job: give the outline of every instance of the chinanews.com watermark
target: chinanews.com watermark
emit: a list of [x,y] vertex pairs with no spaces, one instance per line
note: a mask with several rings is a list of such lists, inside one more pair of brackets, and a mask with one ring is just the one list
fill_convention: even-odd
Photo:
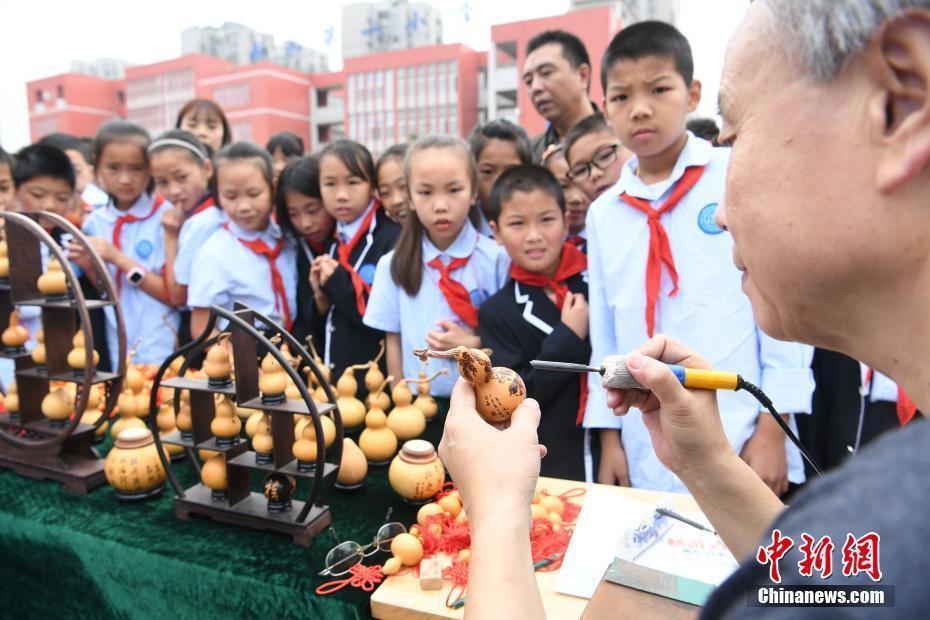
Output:
[[[770,585],[759,585],[749,588],[748,605],[755,607],[894,607],[894,585],[878,585],[882,578],[880,559],[880,536],[873,531],[858,537],[849,532],[840,550],[841,564],[837,569],[837,576],[851,577],[866,576],[876,584],[859,584],[843,585],[835,583],[835,579],[829,584],[782,585],[782,567],[780,562],[795,545],[795,540],[776,529],[772,532],[771,543],[758,548],[756,561],[768,567]],[[798,572],[802,577],[818,577],[824,580],[834,575],[834,553],[836,546],[829,535],[818,539],[803,532],[798,550],[802,558],[797,562]]]

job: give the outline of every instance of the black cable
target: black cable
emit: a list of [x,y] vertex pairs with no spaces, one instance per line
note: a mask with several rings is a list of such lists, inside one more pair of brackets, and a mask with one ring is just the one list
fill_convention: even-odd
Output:
[[807,451],[793,431],[781,417],[771,401],[760,388],[738,376],[736,390],[745,390],[756,398],[769,412],[789,439],[799,450],[802,456],[819,476],[823,475],[821,471],[811,456]]

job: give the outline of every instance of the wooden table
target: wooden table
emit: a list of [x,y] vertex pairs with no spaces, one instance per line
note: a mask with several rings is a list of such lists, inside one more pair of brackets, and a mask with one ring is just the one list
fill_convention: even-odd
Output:
[[[371,597],[371,612],[374,617],[385,620],[403,619],[426,620],[445,618],[464,618],[464,608],[453,610],[446,607],[445,603],[448,586],[441,590],[424,591],[419,588],[419,580],[409,572],[385,580]],[[591,615],[585,612],[589,600],[558,593],[554,590],[559,571],[535,573],[548,619],[578,618]],[[668,493],[621,487],[598,485],[602,488],[641,501],[655,503],[664,497],[670,497]],[[549,478],[540,478],[537,488],[546,490],[552,494],[559,494],[576,487],[583,486],[590,489],[596,485]],[[636,598],[658,599],[653,607],[657,612],[651,617],[665,618],[660,611],[667,608],[662,603],[668,599],[609,584],[608,594],[625,591],[635,594]],[[698,509],[692,497],[684,494],[671,494],[675,508],[684,511]],[[580,504],[585,496],[571,500]],[[602,582],[598,595],[603,590],[606,582]],[[649,618],[639,614],[639,618]]]

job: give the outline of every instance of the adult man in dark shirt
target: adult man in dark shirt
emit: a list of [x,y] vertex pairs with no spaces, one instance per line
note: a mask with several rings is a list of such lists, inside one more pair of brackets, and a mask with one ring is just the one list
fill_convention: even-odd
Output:
[[569,130],[579,121],[595,112],[596,108],[589,98],[591,75],[591,64],[586,48],[579,38],[569,32],[558,30],[548,30],[537,35],[528,42],[522,78],[536,111],[547,120],[547,130],[532,139],[532,149],[534,161],[540,161],[543,153],[549,145],[559,143]]
[[[721,144],[732,146],[725,198],[716,211],[716,222],[734,236],[734,262],[744,272],[743,287],[751,300],[757,323],[770,335],[843,352],[892,378],[923,411],[930,411],[930,314],[930,26],[930,0],[756,0],[729,43],[720,88]],[[930,533],[925,507],[930,493],[930,425],[924,420],[885,435],[824,478],[811,481],[787,509],[730,447],[722,430],[714,392],[684,389],[664,362],[708,369],[709,362],[681,344],[659,335],[626,359],[631,375],[648,390],[611,391],[607,404],[620,416],[634,406],[641,410],[658,458],[682,479],[731,551],[744,563],[706,602],[705,617],[797,617],[818,613],[831,617],[927,617],[930,591],[924,583],[930,564],[924,545]],[[542,617],[543,611],[529,558],[530,503],[544,448],[537,441],[538,405],[529,400],[517,409],[506,431],[491,428],[475,413],[473,391],[460,381],[455,388],[439,453],[464,499],[472,532],[468,603],[472,617]],[[754,607],[765,598],[783,599],[786,585],[887,586],[886,607]],[[779,561],[778,580],[769,570]],[[823,564],[801,561],[822,556]],[[776,591],[761,597],[759,587]]]

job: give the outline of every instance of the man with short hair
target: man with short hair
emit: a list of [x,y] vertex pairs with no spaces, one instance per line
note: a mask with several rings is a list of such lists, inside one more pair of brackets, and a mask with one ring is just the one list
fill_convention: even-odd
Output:
[[532,103],[537,112],[548,121],[546,130],[531,141],[534,161],[540,161],[543,153],[548,146],[559,143],[576,123],[598,110],[590,100],[591,63],[585,46],[577,36],[563,30],[548,30],[537,35],[528,42],[522,77]]
[[[885,374],[904,389],[921,411],[930,411],[930,314],[930,0],[755,0],[729,43],[720,85],[721,145],[731,146],[725,197],[716,210],[716,223],[733,235],[734,257],[758,325],[771,336],[843,352]],[[869,587],[885,586],[885,607],[849,606],[807,610],[808,615],[851,618],[926,617],[930,593],[923,580],[930,562],[921,542],[930,536],[930,522],[923,516],[930,492],[930,423],[922,421],[888,433],[823,478],[812,481],[786,507],[739,456],[726,439],[714,391],[685,389],[666,364],[709,369],[711,361],[665,336],[657,336],[626,358],[630,374],[645,390],[611,391],[607,404],[619,416],[640,408],[658,458],[682,479],[733,555],[744,563],[709,597],[701,613],[708,618],[797,618],[806,612],[792,606],[757,608],[766,596],[802,592],[798,587],[828,587],[823,596],[853,602]],[[475,413],[472,387],[460,381],[454,388],[439,453],[467,506],[471,533],[468,596],[470,618],[543,618],[529,544],[532,500],[544,448],[538,442],[539,405],[530,398],[516,410],[506,431],[489,426]],[[488,463],[508,463],[492,470]]]

